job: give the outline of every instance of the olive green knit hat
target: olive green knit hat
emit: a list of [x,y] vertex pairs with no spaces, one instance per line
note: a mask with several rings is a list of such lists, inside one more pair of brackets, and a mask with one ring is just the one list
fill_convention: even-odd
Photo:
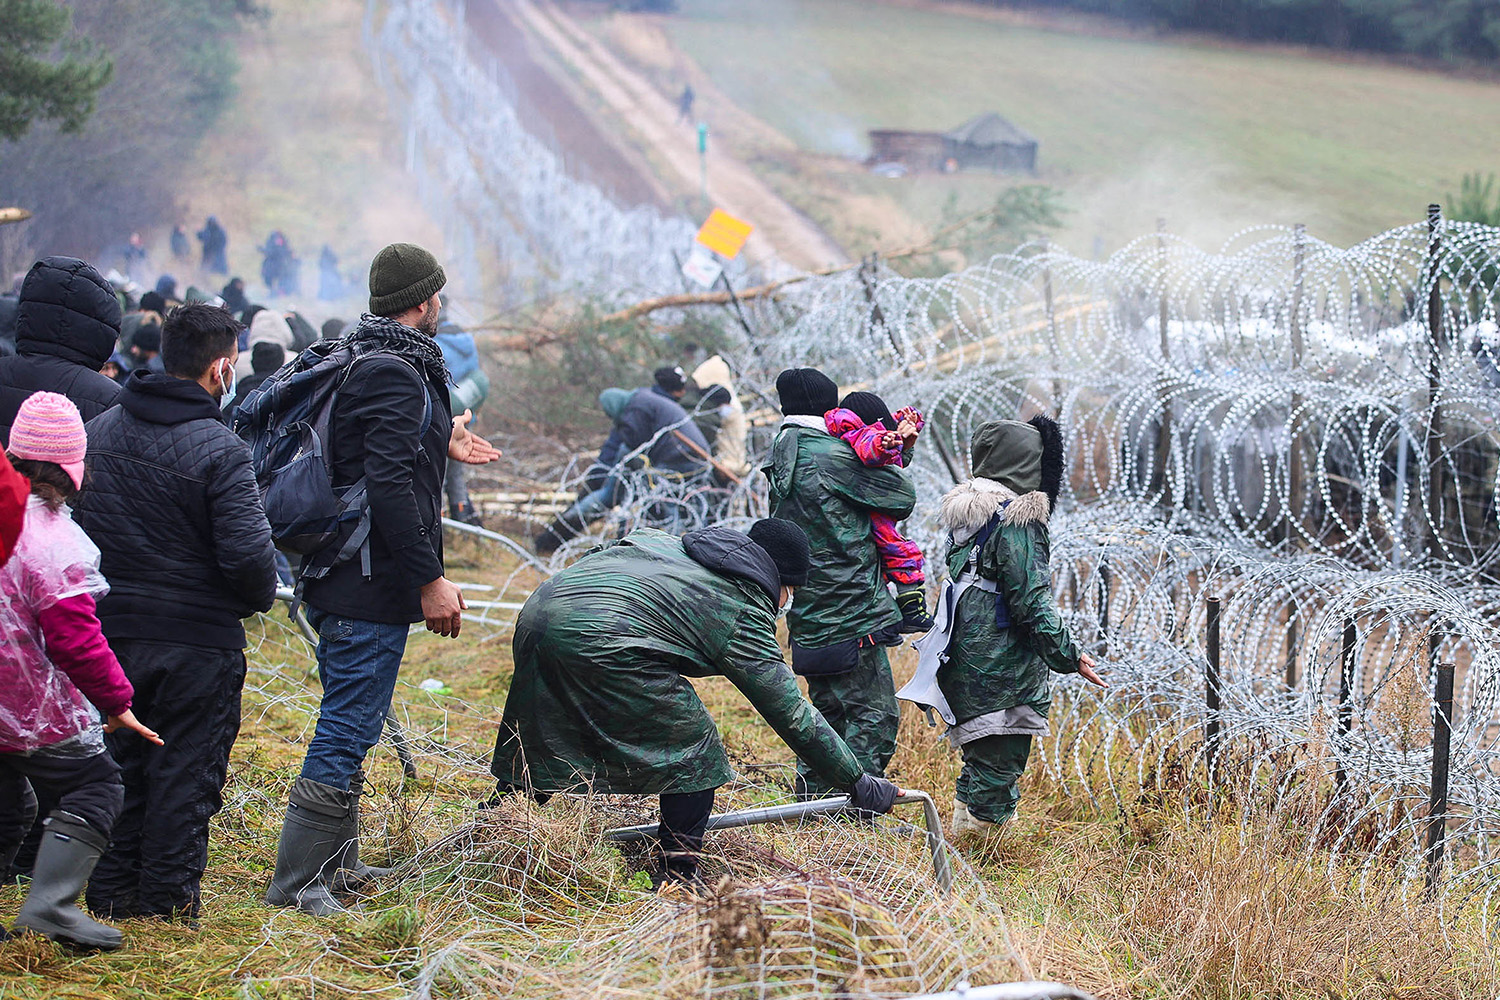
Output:
[[446,275],[435,257],[425,249],[411,243],[395,243],[384,248],[375,255],[369,272],[369,312],[379,316],[395,316],[428,300],[446,285]]

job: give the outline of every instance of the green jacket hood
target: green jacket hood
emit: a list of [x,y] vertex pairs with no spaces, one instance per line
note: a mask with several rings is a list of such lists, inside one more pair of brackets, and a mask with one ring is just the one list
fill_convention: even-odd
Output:
[[1046,494],[1052,506],[1056,506],[1064,470],[1065,459],[1061,428],[1052,418],[1039,414],[1026,421],[1010,420],[994,420],[981,425],[971,440],[971,470],[974,477],[1000,483],[1019,496],[1040,490]]
[[632,395],[631,391],[620,388],[609,388],[602,391],[598,398],[599,404],[604,413],[613,421],[618,421]]

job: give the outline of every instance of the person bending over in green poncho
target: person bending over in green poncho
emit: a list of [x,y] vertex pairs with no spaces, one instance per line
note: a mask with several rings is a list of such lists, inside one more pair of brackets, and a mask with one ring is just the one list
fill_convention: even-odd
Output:
[[775,639],[776,621],[808,574],[810,557],[806,534],[790,521],[766,518],[744,532],[717,525],[678,538],[655,529],[641,529],[580,559],[536,589],[519,614],[513,641],[515,668],[491,767],[500,793],[527,792],[541,801],[558,792],[653,794],[660,796],[659,846],[665,879],[692,880],[716,789],[733,777],[717,728],[687,678],[724,675],[742,692],[781,738],[832,787],[849,791],[854,809],[878,813],[890,811],[899,790],[884,778],[866,774],[847,745],[802,695]]
[[942,713],[949,726],[946,737],[961,749],[964,764],[956,785],[953,832],[991,832],[1014,814],[1019,800],[1018,783],[1028,760],[1033,737],[1046,735],[1051,695],[1049,672],[1077,673],[1093,684],[1104,686],[1092,657],[1078,648],[1061,618],[1051,592],[1049,519],[1061,486],[1064,464],[1062,435],[1053,420],[1039,415],[1030,421],[994,420],[976,430],[971,443],[972,478],[949,491],[940,502],[939,525],[949,532],[947,567],[951,581],[940,598],[935,629],[918,642],[921,658],[916,676],[900,696]]

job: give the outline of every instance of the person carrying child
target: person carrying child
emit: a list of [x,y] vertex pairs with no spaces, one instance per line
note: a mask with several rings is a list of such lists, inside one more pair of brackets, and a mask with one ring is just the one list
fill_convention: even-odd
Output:
[[79,946],[111,950],[121,945],[120,931],[94,921],[74,904],[106,846],[124,799],[119,767],[105,749],[104,734],[124,727],[159,745],[162,741],[130,711],[134,692],[102,633],[94,601],[109,589],[99,570],[100,553],[64,506],[81,488],[86,446],[85,430],[77,407],[60,393],[38,392],[23,401],[11,431],[7,456],[17,471],[31,481],[24,523],[11,559],[0,567],[0,870],[6,869],[35,818],[37,790],[56,804],[46,821],[29,891],[14,926]]
[[[903,408],[893,415],[881,397],[871,392],[858,391],[847,394],[839,407],[826,413],[824,418],[829,433],[844,440],[853,447],[861,462],[870,467],[891,466],[903,467],[909,464],[915,442],[925,422],[921,413],[912,407]],[[895,585],[897,604],[903,614],[899,628],[902,633],[927,632],[934,622],[926,610],[924,557],[919,547],[900,533],[897,523],[888,515],[872,510],[870,517],[874,541],[886,579]]]
[[1014,814],[1019,800],[1018,786],[1034,737],[1046,735],[1051,695],[1049,672],[1078,674],[1091,683],[1105,687],[1092,657],[1078,648],[1062,619],[1051,592],[1049,519],[1061,487],[1064,464],[1063,443],[1058,424],[1040,414],[1029,421],[997,420],[984,423],[971,439],[972,478],[944,494],[938,523],[949,532],[947,567],[950,579],[937,605],[935,628],[918,641],[919,661],[915,677],[897,696],[942,715],[948,726],[946,737],[961,750],[964,765],[955,785],[953,832],[991,833]]

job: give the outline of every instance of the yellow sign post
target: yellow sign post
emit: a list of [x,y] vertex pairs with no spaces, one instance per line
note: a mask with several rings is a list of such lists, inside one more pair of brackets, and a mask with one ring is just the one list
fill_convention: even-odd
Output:
[[752,225],[734,217],[719,209],[714,209],[696,235],[697,242],[726,260],[732,260],[740,253],[748,237],[753,230]]

